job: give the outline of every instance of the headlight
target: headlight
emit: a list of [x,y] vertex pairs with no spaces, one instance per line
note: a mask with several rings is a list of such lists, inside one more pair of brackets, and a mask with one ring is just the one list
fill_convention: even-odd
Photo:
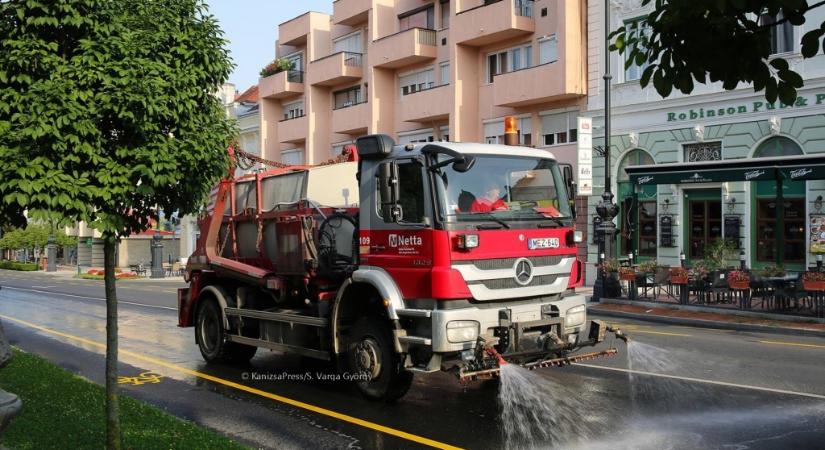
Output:
[[479,236],[476,234],[465,234],[457,236],[457,247],[462,250],[468,250],[479,247]]
[[586,319],[586,308],[584,305],[580,305],[574,307],[567,310],[565,314],[565,327],[572,327],[580,325],[584,323]]
[[447,323],[447,340],[452,343],[456,343],[474,341],[478,338],[480,323],[476,321],[451,321]]

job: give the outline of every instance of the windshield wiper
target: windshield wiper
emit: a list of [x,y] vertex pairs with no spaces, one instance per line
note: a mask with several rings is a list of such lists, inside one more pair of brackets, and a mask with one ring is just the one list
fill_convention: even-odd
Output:
[[538,226],[540,228],[551,228],[564,227],[565,223],[560,219],[556,217],[548,216],[546,216],[542,218],[544,219],[548,219],[553,221],[554,223],[553,225],[545,223],[539,223]]
[[[498,218],[489,213],[473,213],[472,216],[477,216],[482,215],[486,218],[502,226],[493,228],[494,229],[499,229],[502,227],[506,229],[510,229],[510,226],[504,221]],[[484,228],[490,229],[491,225],[480,224],[476,226],[479,229],[486,229]]]

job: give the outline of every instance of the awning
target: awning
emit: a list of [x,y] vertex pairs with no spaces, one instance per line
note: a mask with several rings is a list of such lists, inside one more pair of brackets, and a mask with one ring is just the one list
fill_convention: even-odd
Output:
[[793,156],[749,159],[751,158],[693,163],[677,163],[636,166],[629,166],[625,168],[632,184],[638,186],[665,184],[688,184],[733,181],[768,181],[780,179],[793,181],[825,179],[825,155],[802,155]]

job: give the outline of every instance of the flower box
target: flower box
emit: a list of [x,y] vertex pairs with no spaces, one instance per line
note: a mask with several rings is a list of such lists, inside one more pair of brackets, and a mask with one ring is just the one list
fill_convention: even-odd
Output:
[[750,288],[750,276],[746,272],[740,271],[733,271],[728,274],[726,278],[729,288],[737,290],[745,290]]
[[619,271],[619,276],[620,280],[624,281],[628,281],[632,282],[636,280],[636,272],[631,268],[620,268]]
[[675,267],[670,269],[669,273],[670,279],[670,284],[680,285],[684,285],[688,284],[689,280],[688,272],[686,269],[679,267]]
[[728,285],[730,289],[739,290],[745,290],[750,288],[750,282],[749,280],[745,281],[737,281],[728,279]]
[[825,291],[825,281],[803,280],[803,286],[806,291]]

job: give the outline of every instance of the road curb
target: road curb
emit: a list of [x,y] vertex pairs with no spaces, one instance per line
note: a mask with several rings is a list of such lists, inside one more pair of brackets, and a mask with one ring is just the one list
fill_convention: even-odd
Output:
[[716,321],[701,319],[693,319],[680,317],[660,316],[612,310],[603,310],[594,305],[589,305],[588,310],[591,314],[612,317],[633,319],[652,322],[716,329],[721,329],[737,331],[747,331],[766,332],[789,335],[802,336],[809,336],[825,338],[825,332],[814,330],[753,324],[748,324]]

